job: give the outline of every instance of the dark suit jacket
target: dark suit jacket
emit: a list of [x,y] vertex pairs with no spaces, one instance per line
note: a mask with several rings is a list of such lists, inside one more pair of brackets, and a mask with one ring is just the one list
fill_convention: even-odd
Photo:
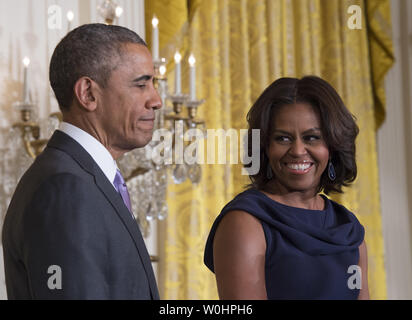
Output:
[[2,235],[7,292],[9,299],[159,299],[158,291],[149,256],[139,229],[120,196],[92,158],[77,142],[61,131],[55,131],[43,153],[39,155],[18,184],[5,218]]

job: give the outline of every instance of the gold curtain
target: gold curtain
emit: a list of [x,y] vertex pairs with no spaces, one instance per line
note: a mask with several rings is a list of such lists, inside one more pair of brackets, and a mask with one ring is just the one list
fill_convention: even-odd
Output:
[[[198,96],[207,100],[200,108],[200,116],[205,119],[207,128],[224,128],[247,129],[246,113],[265,87],[277,78],[286,76],[299,77],[310,74],[317,75],[327,80],[336,88],[351,111],[356,116],[360,130],[357,145],[358,178],[352,187],[345,190],[345,194],[332,197],[354,212],[365,227],[369,259],[369,286],[372,299],[386,299],[386,287],[376,147],[376,129],[384,118],[384,98],[382,86],[383,77],[393,61],[390,25],[389,0],[365,0],[361,1],[339,0],[239,0],[178,1],[146,0],[147,40],[152,36],[150,22],[154,14],[159,18],[161,55],[172,62],[174,50],[179,49],[187,61],[188,54],[193,52],[197,61],[197,88]],[[241,175],[240,165],[202,165],[203,175],[200,185],[194,187],[188,182],[178,185],[170,184],[168,191],[169,217],[160,225],[162,238],[160,245],[159,285],[162,299],[213,299],[218,298],[214,276],[203,264],[203,252],[206,239],[213,221],[224,205],[248,183],[247,177]],[[351,15],[348,11],[349,5],[358,4],[362,10],[361,29],[349,29],[347,22]],[[187,70],[183,69],[183,81],[186,86],[188,79]],[[173,70],[167,74],[173,80]]]

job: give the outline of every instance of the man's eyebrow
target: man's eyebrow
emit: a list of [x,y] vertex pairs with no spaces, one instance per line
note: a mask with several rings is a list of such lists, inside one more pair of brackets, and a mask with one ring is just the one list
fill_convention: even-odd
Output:
[[132,82],[147,81],[151,79],[153,77],[150,75],[145,75],[141,76],[133,80]]

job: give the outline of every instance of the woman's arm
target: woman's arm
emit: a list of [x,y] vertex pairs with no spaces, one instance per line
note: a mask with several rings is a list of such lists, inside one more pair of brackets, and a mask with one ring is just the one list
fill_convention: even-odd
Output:
[[359,264],[358,264],[361,269],[362,280],[361,284],[360,294],[359,292],[358,300],[369,300],[368,278],[368,264],[367,253],[367,249],[365,241],[363,241],[359,247],[359,252],[360,256],[359,260]]
[[227,213],[220,223],[216,232],[213,245],[214,267],[219,295],[220,299],[267,299],[267,295],[265,283],[265,262],[266,242],[262,226],[258,219],[243,211],[232,211]]

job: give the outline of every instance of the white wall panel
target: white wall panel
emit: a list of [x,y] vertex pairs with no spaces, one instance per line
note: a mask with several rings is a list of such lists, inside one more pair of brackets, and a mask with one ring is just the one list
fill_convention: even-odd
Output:
[[383,227],[385,251],[385,263],[387,282],[388,299],[412,299],[412,260],[411,227],[412,192],[412,108],[411,104],[412,72],[412,1],[406,0],[391,0],[393,31],[393,41],[396,61],[394,67],[390,70],[386,79],[386,94],[387,114],[386,119],[378,133],[378,153]]

